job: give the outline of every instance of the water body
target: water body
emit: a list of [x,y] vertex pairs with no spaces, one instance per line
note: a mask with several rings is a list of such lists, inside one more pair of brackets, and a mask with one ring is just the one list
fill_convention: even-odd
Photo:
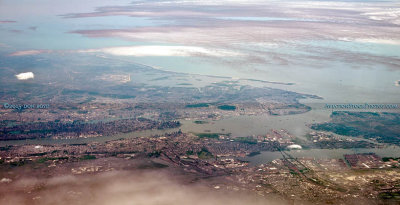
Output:
[[272,129],[280,130],[281,129],[285,129],[295,136],[303,138],[302,137],[311,130],[307,125],[312,123],[328,121],[330,113],[325,110],[316,110],[305,113],[293,115],[275,116],[264,115],[262,116],[237,116],[225,118],[217,121],[212,121],[206,124],[196,124],[191,121],[182,121],[182,131],[187,132],[194,132],[199,133],[207,131],[214,133],[229,133],[233,136],[241,136],[264,135]]
[[45,139],[23,140],[0,141],[0,146],[9,145],[36,144],[73,144],[78,143],[101,142],[123,138],[129,138],[142,137],[156,135],[178,131],[180,128],[183,132],[190,133],[202,133],[206,131],[214,133],[229,133],[233,136],[241,136],[264,135],[272,129],[283,129],[287,130],[296,137],[302,137],[311,130],[307,125],[312,123],[328,121],[330,113],[328,110],[316,109],[309,112],[294,115],[274,116],[265,115],[259,116],[249,116],[245,115],[241,116],[235,116],[223,118],[215,121],[211,121],[206,124],[198,124],[194,123],[194,120],[179,120],[183,125],[179,128],[160,130],[148,130],[115,135],[90,138],[66,139]]
[[89,143],[94,142],[103,143],[107,141],[122,139],[126,139],[140,137],[148,137],[156,135],[161,135],[167,133],[175,132],[179,130],[180,129],[167,129],[163,130],[147,130],[128,133],[123,133],[111,136],[105,136],[85,138],[62,139],[50,139],[48,138],[36,139],[18,140],[0,141],[0,146],[15,145],[42,145],[63,144],[74,144]]
[[[65,139],[47,139],[21,140],[1,141],[0,146],[12,145],[37,144],[41,145],[64,144],[75,144],[95,142],[101,143],[112,140],[125,139],[158,135],[166,133],[176,132],[180,129],[184,132],[201,133],[206,131],[216,133],[230,133],[234,136],[265,135],[271,129],[285,129],[295,136],[305,139],[304,135],[312,130],[307,125],[311,123],[329,121],[330,112],[320,109],[315,109],[309,112],[295,115],[277,116],[237,116],[225,118],[217,121],[212,121],[207,124],[197,124],[190,120],[183,120],[180,128],[161,130],[148,130],[129,133],[125,133],[112,136],[106,136],[91,138]],[[321,159],[327,159],[332,158],[341,159],[345,154],[368,153],[372,152],[377,154],[382,157],[400,157],[400,147],[391,145],[380,148],[370,148],[340,149],[315,149],[293,150],[287,152],[294,157],[301,157]],[[265,151],[256,156],[241,158],[249,162],[251,166],[255,166],[261,164],[270,162],[276,159],[282,159],[281,152],[275,152]]]
[[160,130],[148,130],[115,135],[113,136],[106,136],[90,138],[66,139],[45,139],[23,140],[18,140],[0,141],[0,146],[9,145],[36,144],[70,144],[96,142],[102,142],[124,138],[147,137],[145,136],[160,135],[167,133],[174,132],[180,129],[184,132],[201,133],[205,132],[205,130],[215,133],[230,133],[235,136],[265,135],[270,129],[285,129],[296,136],[303,137],[310,129],[305,125],[319,121],[324,121],[329,119],[329,113],[321,110],[317,110],[314,112],[309,112],[297,115],[275,116],[237,116],[225,118],[205,124],[197,124],[192,120],[181,120],[182,126],[179,128]]
[[[227,56],[215,58],[207,58],[200,56],[156,56],[128,57],[134,61],[156,67],[163,70],[185,73],[224,76],[236,78],[250,78],[271,81],[296,83],[294,86],[270,85],[274,87],[299,92],[318,95],[324,98],[324,102],[335,103],[355,102],[360,103],[375,103],[382,102],[393,103],[400,102],[399,87],[394,84],[399,80],[400,74],[398,67],[400,45],[398,39],[378,36],[369,39],[345,37],[319,38],[282,38],[258,40],[250,38],[242,40],[225,39],[222,34],[221,41],[232,46],[234,51],[242,54],[238,56]],[[80,1],[58,2],[42,0],[33,3],[29,1],[18,2],[7,0],[0,3],[0,20],[11,20],[15,23],[1,23],[0,28],[0,51],[14,51],[36,49],[69,50],[73,52],[79,49],[94,49],[108,47],[146,45],[207,46],[187,43],[179,45],[175,42],[168,42],[164,40],[154,39],[133,40],[129,38],[130,33],[126,33],[127,36],[111,35],[90,37],[73,32],[79,30],[111,30],[147,28],[155,28],[167,26],[183,26],[176,22],[180,19],[145,16],[116,15],[100,16],[93,16],[85,18],[63,18],[67,14],[93,12],[100,6],[129,6],[132,1],[122,1],[118,2],[107,0],[82,3]],[[293,17],[285,16],[285,11],[292,11],[288,8],[277,14],[266,17],[240,15],[240,11],[235,15],[220,16],[216,18],[237,21],[262,21],[269,22],[273,21],[284,24],[288,22],[311,23],[324,24],[328,22],[318,22],[318,17],[330,19],[334,21],[338,18],[343,18],[342,13],[331,16],[323,14],[315,13],[315,17]],[[343,33],[346,34],[348,27],[364,29],[365,24],[358,24],[359,16],[349,16],[351,20],[343,24]],[[382,12],[386,13],[384,1],[367,1],[373,6],[378,8],[382,7]],[[311,5],[324,6],[326,1],[315,1],[311,2],[293,1],[296,5],[311,3]],[[362,1],[349,1],[345,0],[341,2],[353,2],[357,6],[363,7]],[[286,2],[277,1],[277,3],[285,8]],[[317,32],[320,27],[312,28],[305,27],[304,30],[313,29]],[[252,62],[250,57],[259,58],[256,62]],[[386,25],[395,30],[397,25]],[[192,19],[191,24],[196,25],[196,19]],[[207,36],[198,40],[207,41]],[[219,27],[227,26],[220,23]],[[280,29],[274,27],[270,29]]]

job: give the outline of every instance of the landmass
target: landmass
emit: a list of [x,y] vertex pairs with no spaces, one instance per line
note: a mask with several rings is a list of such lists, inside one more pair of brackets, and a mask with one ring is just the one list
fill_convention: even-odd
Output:
[[331,121],[329,122],[311,125],[311,128],[315,130],[320,130],[327,131],[342,135],[356,137],[362,136],[361,137],[382,143],[394,144],[395,145],[400,145],[400,113],[374,112],[360,112],[340,111],[336,111],[331,113]]

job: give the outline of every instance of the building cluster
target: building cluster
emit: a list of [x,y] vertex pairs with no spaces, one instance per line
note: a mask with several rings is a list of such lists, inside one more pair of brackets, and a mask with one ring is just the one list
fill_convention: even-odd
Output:
[[[262,136],[251,136],[247,138],[239,138],[223,135],[216,137],[200,137],[190,133],[175,132],[149,137],[142,137],[114,140],[103,143],[97,143],[61,145],[35,145],[13,146],[4,147],[0,150],[1,166],[20,166],[42,164],[48,169],[55,173],[61,170],[71,174],[87,174],[122,169],[140,159],[163,161],[163,164],[147,164],[139,167],[162,167],[167,165],[201,177],[223,177],[225,181],[214,186],[215,189],[223,189],[236,191],[243,190],[251,190],[262,196],[277,193],[292,201],[307,199],[315,203],[330,202],[338,203],[350,200],[375,199],[381,194],[398,190],[398,183],[400,179],[400,171],[395,165],[399,163],[397,158],[384,159],[373,153],[345,155],[343,159],[334,159],[298,158],[291,156],[290,152],[279,149],[284,145],[294,143],[289,139],[295,139],[290,134],[283,130],[278,131],[272,130],[269,134]],[[282,157],[267,163],[253,166],[239,158],[253,152],[268,151],[277,151],[281,151]],[[364,170],[360,173],[355,173],[360,169]]]
[[379,169],[391,167],[396,165],[396,163],[399,164],[395,161],[383,162],[381,157],[377,155],[374,153],[364,153],[360,154],[348,154],[343,156],[351,168],[356,169],[374,169],[381,168]]

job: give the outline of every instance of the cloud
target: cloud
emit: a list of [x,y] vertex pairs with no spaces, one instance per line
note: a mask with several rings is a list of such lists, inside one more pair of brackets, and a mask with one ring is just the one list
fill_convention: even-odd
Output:
[[[216,4],[211,1],[167,1],[133,2],[134,6],[110,6],[100,7],[92,12],[67,14],[63,17],[69,18],[115,16],[130,16],[147,17],[151,19],[167,19],[174,23],[168,25],[152,26],[132,29],[77,30],[72,32],[91,37],[106,37],[121,38],[134,41],[156,41],[205,47],[209,44],[224,47],[240,42],[267,42],[301,40],[322,40],[344,38],[360,39],[385,37],[387,39],[399,40],[399,28],[387,26],[387,23],[369,19],[369,15],[381,15],[394,21],[399,19],[400,13],[399,8],[389,8],[385,3],[377,3],[304,1],[287,3],[283,1],[252,1],[249,5],[242,1],[230,1]],[[240,19],[263,19],[267,21],[236,21]],[[286,20],[279,22],[270,20],[275,20]],[[211,7],[207,4],[214,5]]]
[[16,33],[21,33],[24,31],[17,29],[12,29],[8,31],[11,31],[9,32]]
[[115,11],[102,11],[91,13],[70,14],[62,15],[62,17],[67,18],[83,18],[92,17],[113,16],[122,16],[141,17],[145,16],[148,17],[178,17],[185,16],[183,17],[192,16],[208,16],[208,14],[207,13],[192,11],[182,11],[178,10],[160,11],[156,12],[144,11],[134,11],[119,10]]
[[8,20],[0,20],[0,24],[11,23],[16,23],[16,21]]
[[31,72],[24,72],[26,73],[21,73],[16,75],[16,78],[19,80],[25,80],[32,79],[34,78],[34,74]]
[[11,56],[22,56],[31,55],[35,55],[48,52],[50,51],[42,50],[23,50],[25,51],[20,51],[14,52],[8,55]]
[[381,9],[376,11],[363,13],[362,15],[368,16],[369,19],[377,21],[385,21],[393,24],[400,25],[400,9],[398,8],[387,8],[385,9]]
[[96,52],[102,52],[108,54],[119,56],[135,56],[139,57],[148,56],[212,56],[217,57],[232,56],[236,56],[240,55],[239,53],[220,49],[210,49],[201,47],[189,46],[132,46],[130,47],[116,47],[97,49],[80,50],[79,52],[87,53]]
[[44,205],[53,204],[65,205],[70,204],[101,205],[107,205],[111,204],[122,205],[130,205],[134,204],[139,205],[179,205],[183,204],[198,205],[208,204],[219,205],[240,205],[244,204],[253,205],[275,205],[279,204],[283,205],[288,203],[263,197],[258,197],[238,191],[229,192],[219,189],[219,190],[199,184],[191,183],[182,183],[175,177],[165,173],[147,170],[146,172],[110,172],[96,175],[74,176],[61,176],[44,179],[39,178],[21,179],[17,181],[9,183],[7,187],[1,186],[0,190],[3,195],[0,199],[0,204],[26,205],[31,204],[40,204]]
[[[241,0],[225,1],[216,3],[211,1],[190,1],[144,1],[134,2],[130,5],[101,6],[92,11],[86,10],[80,13],[68,13],[61,16],[68,18],[98,17],[115,16],[142,17],[149,21],[165,20],[166,24],[152,23],[140,26],[125,27],[111,26],[98,29],[80,28],[69,33],[77,33],[92,38],[116,38],[134,42],[161,42],[165,45],[180,45],[178,46],[133,46],[78,50],[83,53],[97,53],[120,56],[207,56],[209,61],[225,64],[233,69],[242,70],[246,72],[248,67],[263,65],[274,67],[282,66],[322,68],[331,67],[337,63],[345,62],[350,67],[383,65],[388,68],[398,69],[399,59],[392,56],[383,56],[378,53],[366,52],[363,46],[360,50],[353,49],[349,50],[347,45],[333,48],[327,42],[343,41],[362,42],[376,43],[376,45],[367,44],[374,50],[379,50],[379,44],[390,44],[399,45],[400,39],[399,35],[400,27],[388,24],[388,20],[395,21],[398,16],[398,9],[388,7],[391,3],[303,1],[289,3],[282,1],[253,1],[249,3]],[[34,55],[46,52],[37,50],[16,52],[10,55]],[[371,20],[372,15],[390,19],[381,21]],[[304,45],[315,41],[314,45]],[[64,19],[69,22],[74,19]],[[232,56],[237,58],[222,58]]]
[[383,44],[396,45],[400,45],[400,39],[387,39],[371,38],[362,38],[360,39],[356,39],[354,40],[358,42],[369,43]]

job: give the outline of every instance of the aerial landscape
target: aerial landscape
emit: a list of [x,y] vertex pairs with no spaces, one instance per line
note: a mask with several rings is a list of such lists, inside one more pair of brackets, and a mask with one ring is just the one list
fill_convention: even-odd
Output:
[[176,1],[108,0],[48,0],[26,1],[1,0],[0,5],[0,204],[20,205],[43,204],[157,205],[198,204],[269,204],[273,205],[350,204],[382,205],[400,204],[400,3],[395,0],[226,0],[219,1],[199,0]]

